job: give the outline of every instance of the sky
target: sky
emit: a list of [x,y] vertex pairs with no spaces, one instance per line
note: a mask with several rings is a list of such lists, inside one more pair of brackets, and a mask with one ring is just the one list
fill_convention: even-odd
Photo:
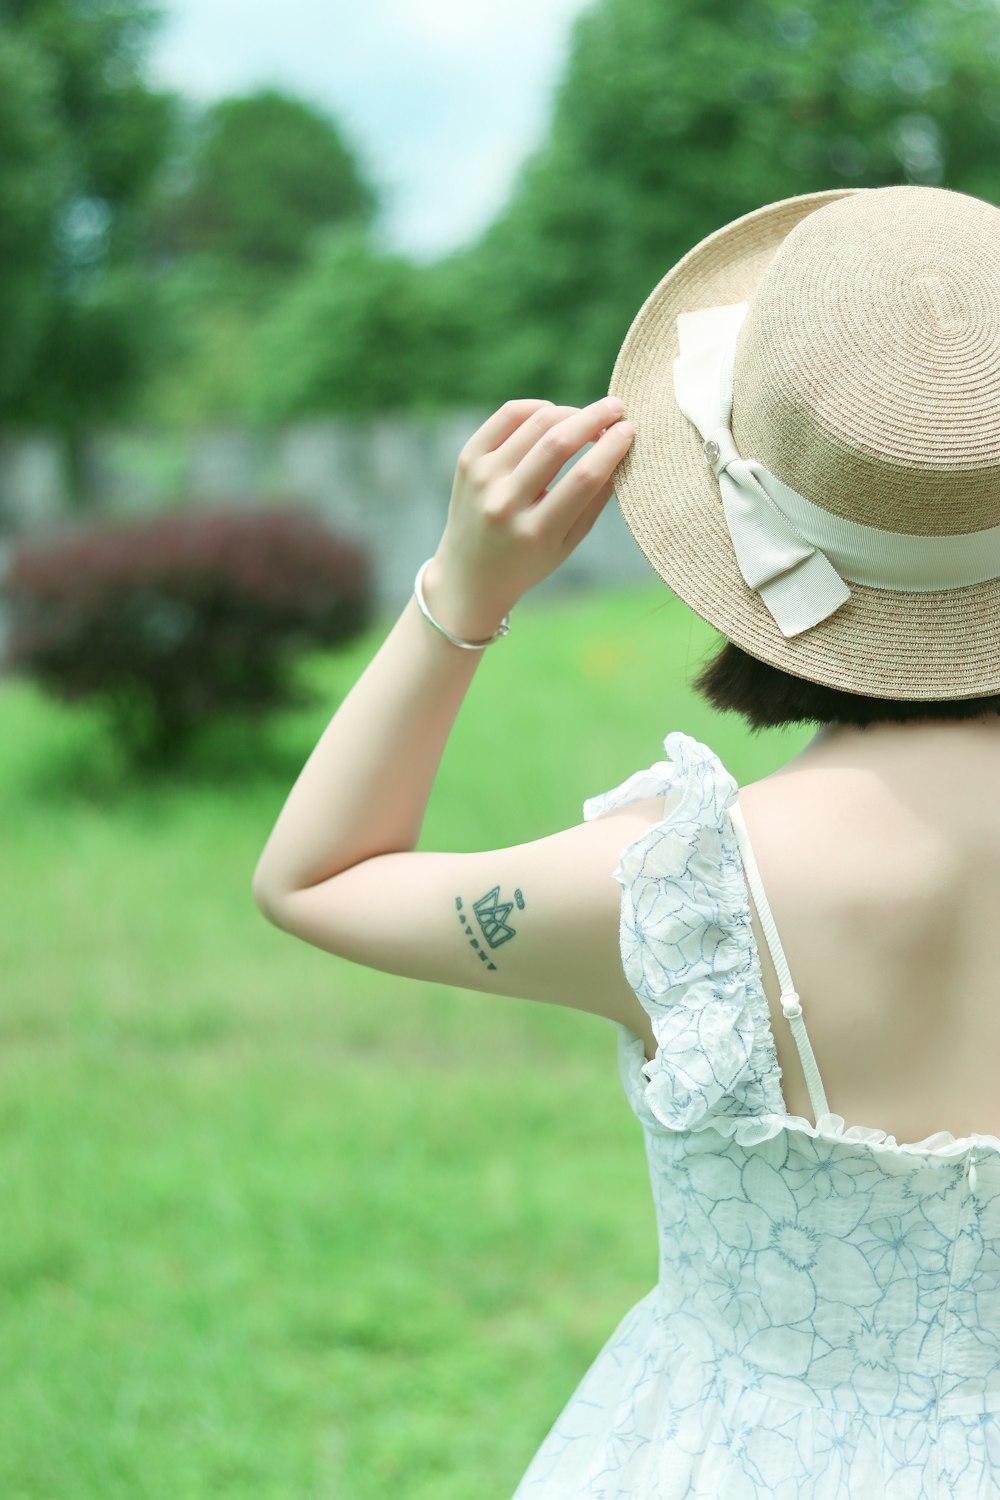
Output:
[[349,8],[342,0],[282,0],[279,6],[256,0],[159,0],[163,19],[151,56],[152,80],[201,102],[274,84],[333,113],[382,197],[384,208],[380,229],[384,243],[419,260],[430,260],[473,239],[504,203],[522,160],[544,139],[553,92],[562,71],[573,20],[589,0],[359,0]]

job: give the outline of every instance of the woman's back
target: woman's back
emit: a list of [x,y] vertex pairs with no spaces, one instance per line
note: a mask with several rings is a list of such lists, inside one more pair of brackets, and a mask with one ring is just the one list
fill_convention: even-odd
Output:
[[[739,801],[792,975],[802,1001],[830,1107],[848,1122],[885,1129],[902,1143],[919,1140],[937,1131],[1000,1135],[1000,1095],[996,1083],[1000,1041],[1000,985],[993,939],[1000,899],[1000,718],[825,730],[782,770],[739,791]],[[777,1002],[779,988],[755,912],[753,920],[789,1112],[812,1118],[806,1085],[790,1030]]]

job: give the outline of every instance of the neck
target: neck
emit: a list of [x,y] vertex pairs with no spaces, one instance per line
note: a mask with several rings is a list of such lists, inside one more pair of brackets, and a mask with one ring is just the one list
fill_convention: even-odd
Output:
[[970,718],[957,720],[926,718],[915,719],[904,723],[882,721],[863,727],[835,723],[822,726],[796,759],[806,756],[833,760],[850,757],[856,749],[878,749],[890,754],[918,743],[924,748],[931,738],[956,742],[1000,745],[1000,713],[987,713]]

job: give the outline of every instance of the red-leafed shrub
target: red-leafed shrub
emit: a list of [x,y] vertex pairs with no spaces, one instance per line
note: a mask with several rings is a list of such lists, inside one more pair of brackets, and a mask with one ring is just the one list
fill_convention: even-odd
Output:
[[167,760],[175,757],[196,727],[225,712],[258,713],[299,700],[292,685],[291,658],[303,649],[343,643],[369,622],[372,598],[371,562],[361,546],[335,535],[313,512],[281,507],[273,510],[181,511],[139,523],[102,523],[22,544],[14,552],[3,591],[8,617],[7,670],[32,677],[64,700],[99,699],[109,708],[131,754],[140,759]]

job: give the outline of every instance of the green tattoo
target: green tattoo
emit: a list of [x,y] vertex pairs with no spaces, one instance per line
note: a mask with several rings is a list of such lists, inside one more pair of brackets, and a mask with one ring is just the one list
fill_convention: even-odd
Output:
[[[525,899],[520,888],[515,889],[513,902],[505,902],[500,899],[500,888],[498,884],[472,904],[472,909],[482,937],[491,951],[516,936],[516,929],[510,925],[509,918],[515,903],[520,911],[525,908]],[[498,967],[488,956],[486,949],[475,935],[473,927],[465,911],[461,897],[455,897],[456,913],[472,948],[491,971]]]

